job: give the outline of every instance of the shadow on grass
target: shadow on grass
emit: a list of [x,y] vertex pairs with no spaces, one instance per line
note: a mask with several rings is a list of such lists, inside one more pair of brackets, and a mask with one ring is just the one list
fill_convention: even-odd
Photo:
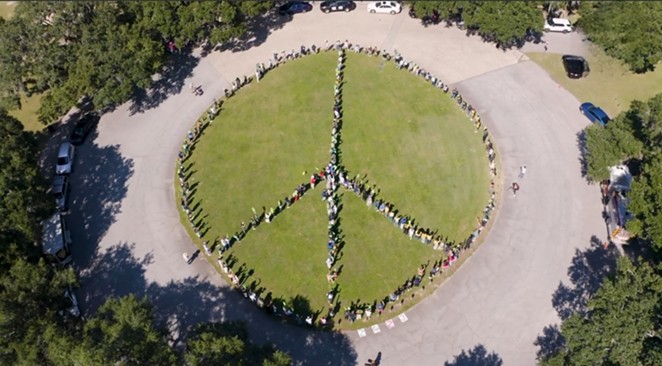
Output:
[[503,362],[500,356],[494,352],[488,353],[487,349],[482,344],[478,344],[468,351],[462,350],[460,354],[454,357],[454,361],[446,361],[443,366],[502,366]]
[[[557,312],[560,319],[564,320],[575,314],[586,315],[588,302],[590,298],[601,286],[605,277],[613,273],[616,267],[616,261],[621,254],[613,244],[605,248],[597,236],[592,236],[590,240],[591,246],[583,251],[577,249],[568,270],[571,285],[560,283],[552,297],[552,304]],[[565,342],[558,325],[552,324],[543,328],[543,334],[538,336],[534,342],[539,348],[537,355],[538,360],[546,359],[561,349]]]
[[[149,254],[142,258],[135,258],[132,252],[135,245],[121,242],[101,253],[96,253],[90,266],[81,276],[82,287],[79,291],[79,299],[85,313],[92,312],[109,297],[118,297],[132,293],[138,296],[146,296],[154,306],[158,325],[169,329],[175,345],[181,347],[188,331],[201,322],[241,321],[246,323],[253,342],[257,344],[272,344],[291,355],[296,364],[327,365],[357,365],[357,355],[348,337],[341,333],[316,331],[301,327],[290,326],[282,323],[278,318],[268,315],[266,310],[253,305],[239,292],[225,286],[219,286],[197,276],[161,284],[150,282],[145,278],[145,266],[150,265],[157,265]],[[300,297],[294,297],[289,305],[299,308],[309,307],[307,299]]]

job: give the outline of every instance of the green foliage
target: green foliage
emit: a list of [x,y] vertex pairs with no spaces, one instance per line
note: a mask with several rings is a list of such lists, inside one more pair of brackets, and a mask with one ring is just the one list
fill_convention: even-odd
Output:
[[628,208],[635,218],[628,223],[628,228],[633,234],[640,235],[650,241],[655,250],[662,253],[662,155],[658,152],[646,158],[642,166],[642,173],[633,181],[629,197],[630,201]]
[[241,322],[226,322],[222,323],[201,323],[190,332],[190,337],[187,342],[187,349],[184,357],[187,366],[218,365],[237,366],[250,365],[279,366],[287,366],[291,364],[291,359],[287,354],[277,350],[270,346],[256,346],[250,343],[245,323]]
[[662,196],[658,187],[662,187],[662,163],[660,157],[662,150],[662,93],[645,102],[634,101],[628,111],[620,115],[604,128],[596,125],[589,126],[586,130],[586,142],[588,151],[586,157],[588,177],[595,180],[600,180],[608,177],[608,167],[632,158],[643,159],[642,174],[635,178],[630,195],[631,200],[629,210],[635,215],[635,219],[628,222],[628,229],[634,234],[638,234],[650,240],[656,248],[662,249],[662,219],[660,215],[662,208]]
[[565,348],[561,353],[543,361],[542,365],[651,365],[656,364],[654,360],[660,360],[660,349],[662,298],[662,278],[658,272],[645,263],[635,267],[628,259],[623,257],[618,260],[616,274],[605,280],[602,286],[588,302],[589,311],[586,317],[575,314],[562,323],[562,333],[566,340]]
[[582,16],[578,24],[587,34],[590,40],[604,48],[608,55],[622,60],[629,65],[630,69],[635,72],[644,72],[653,70],[662,57],[662,3],[656,2],[630,1],[601,1],[596,3],[590,2],[582,2],[581,11]]
[[601,180],[608,177],[608,167],[633,158],[642,161],[642,171],[640,175],[635,177],[629,194],[630,202],[628,209],[634,215],[634,219],[629,221],[627,227],[630,232],[649,240],[658,252],[662,252],[662,192],[660,188],[662,184],[662,93],[645,102],[634,101],[628,111],[623,113],[609,123],[605,128],[595,125],[590,126],[585,130],[587,150],[586,158],[587,168],[587,176],[594,180]]
[[173,365],[177,358],[167,342],[166,333],[155,328],[152,307],[147,300],[138,300],[134,294],[117,299],[110,298],[99,308],[96,315],[85,323],[83,333],[83,341],[75,354],[82,359],[74,360],[73,364],[138,365]]
[[463,1],[446,2],[432,1],[407,1],[407,5],[413,9],[419,18],[425,15],[430,15],[436,10],[439,14],[440,19],[449,20],[462,12],[462,5],[469,2]]
[[435,1],[408,1],[408,5],[413,8],[419,17],[425,14],[431,14],[436,10],[439,14],[440,18],[450,22],[461,16],[467,28],[480,34],[485,40],[497,43],[501,47],[506,48],[518,45],[522,43],[528,31],[535,32],[541,32],[543,23],[542,13],[539,7],[543,3],[539,1],[456,1],[451,2]]
[[21,2],[17,6],[15,15],[8,21],[0,20],[0,45],[4,51],[0,56],[0,105],[10,108],[19,108],[19,92],[46,93],[38,115],[40,121],[46,124],[56,120],[84,96],[91,96],[96,107],[100,109],[124,102],[138,89],[150,87],[152,75],[159,71],[167,60],[166,41],[173,40],[180,49],[207,41],[217,44],[243,35],[251,18],[263,13],[274,5],[272,1],[244,2],[229,1],[179,2],[82,2]]
[[496,42],[500,47],[511,47],[517,44],[524,38],[528,30],[538,32],[542,31],[543,19],[539,8],[540,2],[510,1],[506,2],[480,1],[475,1],[467,4],[462,13],[465,23],[468,28],[476,28],[481,36],[487,40]]
[[73,270],[54,271],[43,259],[36,263],[31,263],[19,258],[15,260],[11,268],[0,277],[0,335],[0,360],[2,364],[22,363],[27,364],[43,364],[45,359],[43,353],[45,341],[44,331],[61,319],[57,312],[65,308],[64,290],[69,286],[75,284],[76,280]]
[[586,158],[587,166],[587,176],[591,179],[596,181],[609,178],[609,174],[608,167],[617,165],[630,158],[634,157],[638,157],[642,154],[644,146],[642,142],[636,137],[636,123],[629,114],[622,114],[608,123],[605,127],[595,124],[588,126],[585,131],[586,135],[586,144],[588,151]]
[[40,221],[51,213],[54,206],[53,200],[47,196],[47,186],[43,178],[39,175],[36,162],[37,148],[35,139],[29,134],[23,131],[21,123],[0,109],[0,166],[0,231],[0,237],[6,240],[3,244],[15,243],[16,252],[8,250],[1,253],[0,257],[6,256],[6,260],[0,263],[0,268],[7,268],[7,263],[11,263],[13,257],[35,256],[34,244],[39,238],[41,234]]

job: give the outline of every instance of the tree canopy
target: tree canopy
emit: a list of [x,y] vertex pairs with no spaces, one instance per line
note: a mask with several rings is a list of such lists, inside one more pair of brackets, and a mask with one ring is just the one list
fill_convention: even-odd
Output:
[[601,287],[588,302],[588,312],[585,317],[576,313],[564,321],[561,328],[565,341],[564,349],[547,359],[543,360],[542,365],[658,365],[662,363],[662,292],[662,280],[660,268],[655,269],[645,263],[635,266],[628,258],[622,257],[618,260],[615,275],[606,279]]
[[587,175],[590,179],[599,180],[608,178],[608,167],[622,163],[628,160],[636,160],[641,162],[641,173],[635,176],[629,195],[630,201],[628,209],[635,217],[627,223],[628,230],[633,234],[638,235],[650,242],[652,246],[657,252],[662,254],[662,192],[660,188],[662,184],[662,94],[658,94],[646,102],[638,101],[632,102],[630,109],[609,122],[605,128],[593,124],[586,129],[586,143],[587,151],[586,155]]
[[238,322],[228,322],[224,323],[203,323],[194,328],[189,334],[185,356],[187,366],[219,365],[236,366],[252,365],[275,366],[289,366],[292,361],[288,355],[269,346],[257,346],[250,343],[248,337],[248,332],[244,323]]
[[487,1],[456,1],[452,2],[434,1],[409,1],[408,3],[418,15],[431,14],[435,11],[439,13],[439,18],[449,23],[462,19],[469,32],[478,34],[487,41],[495,42],[500,47],[507,48],[523,44],[528,34],[541,33],[543,24],[543,16],[541,8],[542,1],[505,1],[501,2]]
[[19,93],[45,93],[37,116],[42,123],[49,123],[59,118],[83,97],[91,97],[97,109],[114,106],[127,100],[137,90],[149,88],[152,76],[160,70],[168,60],[167,42],[173,41],[179,49],[206,41],[215,45],[244,35],[249,20],[273,7],[272,1],[242,2],[231,1],[179,2],[101,2],[83,1],[79,2],[20,2],[11,20],[0,20],[0,43],[5,51],[0,56],[0,106],[15,108],[20,106]]
[[630,1],[600,1],[598,2],[581,2],[581,17],[578,24],[588,36],[590,40],[604,49],[608,55],[624,61],[632,71],[639,73],[654,70],[655,66],[662,58],[662,3],[656,2]]
[[35,244],[41,236],[40,221],[54,211],[54,203],[47,195],[47,184],[38,171],[36,159],[37,153],[37,145],[34,137],[24,131],[21,122],[8,115],[6,111],[0,108],[0,168],[0,225],[0,237],[5,248],[0,255],[0,269],[4,270],[13,264],[16,258],[28,258],[37,259],[40,253]]

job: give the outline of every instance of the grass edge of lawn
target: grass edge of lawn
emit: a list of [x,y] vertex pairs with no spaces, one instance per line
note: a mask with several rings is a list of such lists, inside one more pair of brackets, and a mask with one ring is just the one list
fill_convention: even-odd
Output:
[[586,78],[576,79],[569,79],[564,70],[561,60],[562,54],[545,52],[525,52],[527,57],[547,72],[554,81],[572,94],[581,102],[590,101],[601,107],[613,118],[630,107],[631,102],[635,100],[647,100],[662,92],[662,62],[658,64],[655,71],[639,74],[631,72],[625,63],[608,55],[596,45],[591,45],[585,58],[589,62],[590,72]]

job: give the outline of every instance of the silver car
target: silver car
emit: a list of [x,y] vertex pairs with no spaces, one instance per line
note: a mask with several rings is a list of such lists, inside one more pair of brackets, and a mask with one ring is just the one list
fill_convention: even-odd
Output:
[[61,144],[59,148],[58,153],[56,167],[56,175],[67,175],[71,174],[73,168],[73,164],[75,155],[75,147],[70,143],[66,142]]

